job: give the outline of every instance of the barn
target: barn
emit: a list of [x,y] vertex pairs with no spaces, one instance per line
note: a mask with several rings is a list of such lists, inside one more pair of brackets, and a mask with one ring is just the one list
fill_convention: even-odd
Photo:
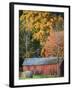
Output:
[[[23,62],[23,71],[32,71],[33,74],[43,74],[43,75],[57,75],[58,70],[63,73],[62,71],[64,70],[60,70],[65,68],[62,68],[63,66],[60,65],[64,65],[62,64],[64,60],[62,57],[59,57],[59,59],[57,59],[57,57],[48,57],[48,58],[25,58],[24,62]],[[60,67],[61,67],[61,68]]]

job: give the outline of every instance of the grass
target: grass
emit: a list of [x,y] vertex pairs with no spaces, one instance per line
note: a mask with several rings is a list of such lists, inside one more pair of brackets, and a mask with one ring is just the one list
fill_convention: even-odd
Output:
[[48,75],[33,75],[33,78],[47,78],[52,77],[54,76]]
[[25,79],[34,79],[45,78],[53,78],[58,76],[54,75],[33,75],[33,77],[31,78],[27,78],[19,77],[20,80]]

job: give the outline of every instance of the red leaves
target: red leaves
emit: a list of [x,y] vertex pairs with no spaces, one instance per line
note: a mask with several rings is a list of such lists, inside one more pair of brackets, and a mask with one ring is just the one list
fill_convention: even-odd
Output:
[[[56,56],[58,52],[59,56],[63,56],[64,54],[64,32],[63,31],[55,32],[51,31],[50,33],[50,37],[49,35],[48,39],[45,44],[44,49],[44,55],[45,57],[52,56]],[[57,48],[59,48],[59,52],[58,49]]]

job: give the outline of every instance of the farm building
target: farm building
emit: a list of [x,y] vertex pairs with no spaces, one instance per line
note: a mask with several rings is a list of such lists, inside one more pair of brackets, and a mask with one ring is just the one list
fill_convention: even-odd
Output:
[[[59,74],[63,76],[64,70],[64,62],[63,64],[64,61],[62,57],[61,58],[60,56],[58,61],[57,57],[49,57],[47,58],[26,58],[23,63],[23,71],[32,71],[33,74],[37,74],[50,75],[57,75],[58,69],[59,69],[60,73],[61,73],[63,74]],[[62,66],[61,67],[61,65],[62,65]],[[58,68],[58,67],[59,67],[60,68]]]

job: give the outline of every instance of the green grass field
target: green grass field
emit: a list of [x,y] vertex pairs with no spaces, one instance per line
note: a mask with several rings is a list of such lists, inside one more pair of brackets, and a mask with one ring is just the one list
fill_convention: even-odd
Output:
[[20,80],[25,79],[34,79],[45,78],[53,78],[58,76],[54,75],[33,75],[33,77],[31,78],[27,78],[19,77],[19,79],[22,79]]

